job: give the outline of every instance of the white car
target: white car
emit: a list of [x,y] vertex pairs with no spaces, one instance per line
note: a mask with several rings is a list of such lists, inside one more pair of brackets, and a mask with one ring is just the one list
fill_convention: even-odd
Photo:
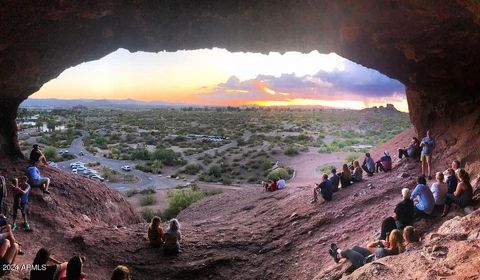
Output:
[[91,179],[98,180],[102,182],[104,181],[104,178],[98,175],[94,175],[90,177]]
[[86,168],[82,166],[78,166],[77,169],[77,171],[82,171],[86,170]]
[[71,172],[74,174],[78,174],[78,173],[77,169],[73,169]]
[[131,171],[132,169],[129,165],[125,165],[121,167],[122,170],[127,171]]

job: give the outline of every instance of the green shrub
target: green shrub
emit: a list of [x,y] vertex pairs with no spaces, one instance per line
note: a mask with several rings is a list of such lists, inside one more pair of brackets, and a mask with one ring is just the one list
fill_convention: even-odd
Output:
[[222,174],[222,170],[220,166],[216,165],[212,165],[209,169],[208,175],[218,178],[220,178]]
[[326,165],[321,168],[320,169],[321,172],[324,173],[329,174],[333,168],[337,168],[333,165]]
[[361,153],[351,152],[353,153],[348,153],[345,157],[346,162],[350,162],[354,160],[355,160],[361,156]]
[[154,194],[156,193],[156,191],[155,187],[151,186],[150,187],[143,189],[140,191],[138,192],[143,195]]
[[53,147],[48,147],[44,149],[44,154],[47,160],[50,161],[56,161],[58,160],[58,156],[57,149]]
[[202,191],[196,188],[188,187],[190,188],[176,189],[171,190],[168,192],[167,203],[167,207],[162,216],[166,220],[176,217],[182,210],[186,208],[193,203],[200,200],[209,195],[217,194],[220,192]]
[[152,194],[145,194],[147,195],[143,195],[140,199],[140,205],[142,206],[146,206],[153,205],[157,202],[156,197]]
[[156,211],[151,208],[146,207],[141,210],[141,214],[143,218],[145,221],[146,222],[150,223],[153,217],[157,216],[161,217],[162,215],[163,214],[159,211]]
[[232,184],[232,180],[227,176],[222,176],[222,184],[227,185],[228,185]]
[[274,181],[281,179],[287,179],[290,177],[288,172],[285,168],[281,168],[281,167],[270,172],[267,177],[268,180],[276,180]]
[[284,154],[287,155],[291,156],[296,155],[299,153],[297,149],[294,146],[290,145],[284,150]]
[[131,189],[127,191],[126,192],[125,194],[127,197],[131,197],[139,193],[138,189]]
[[194,175],[198,173],[201,169],[201,166],[197,164],[193,163],[192,163],[185,165],[184,172],[187,174]]

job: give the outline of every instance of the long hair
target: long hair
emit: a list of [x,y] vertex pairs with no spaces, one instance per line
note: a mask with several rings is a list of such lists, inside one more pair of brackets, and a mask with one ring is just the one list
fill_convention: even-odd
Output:
[[393,230],[392,230],[390,234],[388,239],[389,243],[391,249],[395,249],[398,253],[401,253],[405,251],[405,247],[403,243],[403,238],[401,232],[397,229]]
[[178,231],[180,228],[180,224],[177,219],[173,218],[175,219],[171,219],[169,225],[169,230],[174,231]]
[[418,235],[414,227],[412,226],[406,226],[403,231],[405,239],[405,241],[406,241],[410,243],[414,242],[418,242],[419,240]]
[[157,227],[160,226],[161,220],[161,218],[157,216],[154,216],[151,221],[150,228],[152,228],[152,229]]
[[41,248],[36,254],[35,259],[34,257],[33,264],[36,265],[43,265],[47,263],[50,256],[50,252],[45,248]]
[[81,258],[78,256],[74,256],[68,261],[67,268],[67,280],[77,280],[81,279],[82,273],[82,266],[83,266]]
[[470,177],[468,173],[464,170],[466,169],[460,168],[457,175],[461,182],[465,183],[469,189],[473,189],[472,188],[470,181]]
[[355,168],[361,168],[359,163],[356,159],[353,164]]
[[347,164],[344,164],[342,167],[342,169],[343,175],[347,177],[347,178],[351,178],[351,173],[349,169]]

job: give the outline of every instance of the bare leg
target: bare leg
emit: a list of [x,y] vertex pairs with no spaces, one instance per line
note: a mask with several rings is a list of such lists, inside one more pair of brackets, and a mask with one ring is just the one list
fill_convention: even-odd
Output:
[[1,243],[0,250],[0,257],[4,256],[10,247],[10,241],[7,239],[6,238],[2,244]]
[[317,192],[317,188],[314,188],[313,191],[313,198],[314,196],[313,201],[316,202],[317,202],[318,198]]
[[428,170],[428,175],[430,178],[431,174],[431,160],[430,155],[429,157],[426,162],[427,162]]
[[47,181],[44,186],[45,186],[45,190],[48,191],[50,183],[50,178],[46,178],[47,180]]
[[7,251],[3,258],[8,264],[13,264],[15,260],[19,250],[19,246],[17,243],[13,243],[13,244]]

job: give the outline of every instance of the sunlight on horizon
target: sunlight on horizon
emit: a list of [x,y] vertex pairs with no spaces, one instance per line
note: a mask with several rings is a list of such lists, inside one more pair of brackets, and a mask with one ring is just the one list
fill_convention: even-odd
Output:
[[[373,70],[359,66],[334,53],[320,54],[317,50],[307,54],[295,52],[261,54],[257,53],[230,52],[224,49],[215,48],[189,51],[165,52],[154,53],[140,52],[131,53],[127,50],[120,49],[96,61],[86,62],[67,69],[56,78],[43,85],[39,91],[32,95],[32,98],[87,99],[130,99],[203,105],[228,105],[289,106],[296,105],[305,106],[309,105],[356,109],[393,103],[399,110],[408,111],[404,92],[397,86],[393,89],[389,88],[392,80]],[[378,90],[382,83],[386,84],[385,94]],[[375,93],[369,93],[368,88],[374,86]],[[349,73],[348,79],[340,77],[345,73]],[[346,85],[352,77],[359,80],[352,80],[350,85]],[[349,90],[346,97],[342,95]]]

